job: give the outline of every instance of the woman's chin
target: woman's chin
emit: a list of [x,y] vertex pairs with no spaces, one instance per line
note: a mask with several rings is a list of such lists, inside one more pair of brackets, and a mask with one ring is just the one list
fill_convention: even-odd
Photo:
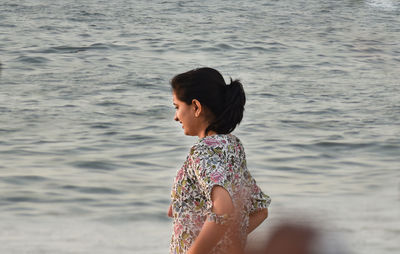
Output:
[[187,136],[197,136],[197,135],[192,133],[185,130],[184,129],[184,134]]

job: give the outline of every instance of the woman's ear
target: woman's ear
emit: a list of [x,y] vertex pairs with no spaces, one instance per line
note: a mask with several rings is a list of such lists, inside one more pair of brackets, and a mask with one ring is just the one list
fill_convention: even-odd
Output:
[[194,99],[193,98],[192,103],[194,109],[194,113],[195,117],[199,117],[202,111],[202,106],[200,102],[196,99]]

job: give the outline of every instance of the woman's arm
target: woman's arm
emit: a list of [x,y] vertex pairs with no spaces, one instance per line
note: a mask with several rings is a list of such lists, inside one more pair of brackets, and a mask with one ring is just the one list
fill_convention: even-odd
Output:
[[262,209],[261,209],[254,212],[249,215],[249,224],[247,232],[248,234],[250,233],[262,223],[268,216],[268,209],[266,208]]
[[226,231],[227,230],[227,226],[218,224],[212,221],[207,220],[203,225],[203,226],[200,233],[187,253],[188,254],[205,254],[210,252],[217,244],[219,242]]
[[[187,253],[188,254],[205,254],[210,252],[216,245],[221,239],[228,228],[229,224],[228,223],[221,225],[207,219],[202,228],[200,233]],[[232,200],[228,192],[222,186],[216,186],[212,189],[211,196],[213,207],[212,212],[218,215],[224,215],[233,216],[234,210]]]

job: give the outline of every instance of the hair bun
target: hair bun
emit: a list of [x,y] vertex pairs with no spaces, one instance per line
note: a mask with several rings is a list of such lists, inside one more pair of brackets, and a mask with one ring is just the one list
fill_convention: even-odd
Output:
[[246,101],[245,94],[242,83],[238,79],[234,80],[233,81],[231,77],[231,81],[229,85],[226,85],[225,105],[228,106],[233,103],[238,105],[235,106],[239,106],[244,107]]
[[[231,79],[230,84],[225,86],[225,92],[224,109],[222,113],[216,120],[215,124],[225,127],[223,132],[228,133],[232,132],[235,128],[241,121],[243,117],[244,107],[246,100],[245,94],[242,83],[238,79],[234,80]],[[227,124],[229,123],[235,123],[233,124]]]

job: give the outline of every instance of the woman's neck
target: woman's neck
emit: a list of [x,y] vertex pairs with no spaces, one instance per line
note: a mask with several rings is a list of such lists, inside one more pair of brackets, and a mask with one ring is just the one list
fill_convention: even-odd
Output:
[[200,139],[208,136],[216,135],[217,133],[215,131],[211,130],[206,133],[205,132],[204,130],[200,135],[197,136],[200,138]]

